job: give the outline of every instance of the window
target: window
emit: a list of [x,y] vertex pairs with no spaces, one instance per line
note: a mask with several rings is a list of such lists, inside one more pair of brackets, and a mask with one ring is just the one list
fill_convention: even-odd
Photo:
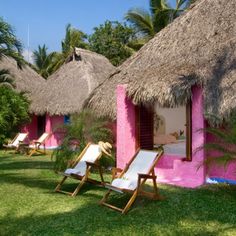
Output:
[[70,122],[70,116],[69,115],[65,115],[64,118],[64,124],[69,124]]

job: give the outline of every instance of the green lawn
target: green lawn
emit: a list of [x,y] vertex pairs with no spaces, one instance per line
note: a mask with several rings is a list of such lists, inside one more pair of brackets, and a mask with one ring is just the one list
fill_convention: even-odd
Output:
[[[138,198],[134,205],[126,216],[97,204],[102,197],[105,191],[104,189],[90,185],[86,185],[83,189],[80,195],[74,198],[58,193],[54,193],[53,190],[60,178],[51,170],[52,164],[50,157],[40,156],[30,158],[14,154],[0,152],[0,235],[105,235],[236,235],[236,188],[223,185],[217,186],[207,186],[194,190],[160,185],[160,190],[162,194],[168,198],[164,201],[159,202],[142,198]],[[125,199],[120,195],[113,195],[113,201],[123,202]],[[75,182],[71,181],[66,186],[69,190],[75,186]]]

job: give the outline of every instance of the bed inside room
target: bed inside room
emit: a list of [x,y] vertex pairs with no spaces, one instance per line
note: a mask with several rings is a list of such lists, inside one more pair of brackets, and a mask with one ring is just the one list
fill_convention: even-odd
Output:
[[159,146],[163,146],[164,151],[164,155],[182,158],[186,158],[186,135],[187,137],[186,130],[186,107],[184,106],[179,107],[175,108],[162,108],[157,105],[155,106],[154,115],[154,148],[158,148]]

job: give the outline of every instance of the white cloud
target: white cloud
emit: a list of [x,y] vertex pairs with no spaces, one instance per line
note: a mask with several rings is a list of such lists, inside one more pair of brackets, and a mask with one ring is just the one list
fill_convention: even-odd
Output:
[[33,64],[34,64],[33,56],[33,52],[31,50],[25,49],[24,50],[22,54],[25,60],[30,63]]

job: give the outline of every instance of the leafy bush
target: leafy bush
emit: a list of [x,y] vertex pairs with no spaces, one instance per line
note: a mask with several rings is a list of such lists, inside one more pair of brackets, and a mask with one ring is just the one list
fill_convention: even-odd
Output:
[[[85,147],[88,142],[98,143],[100,140],[105,141],[112,142],[112,132],[109,127],[109,122],[104,118],[98,118],[94,116],[92,112],[88,110],[85,110],[78,115],[72,115],[70,124],[66,124],[62,127],[57,127],[60,129],[64,129],[65,135],[61,145],[60,144],[59,148],[53,151],[52,158],[55,160],[54,165],[54,171],[62,171],[66,169],[81,152]],[[105,161],[103,159],[103,164],[110,163],[114,162],[110,158]]]
[[98,27],[94,27],[94,32],[89,38],[89,44],[90,50],[103,55],[109,59],[112,64],[116,66],[120,64],[124,61],[131,56],[134,51],[129,45],[134,39],[136,39],[134,30],[130,26],[129,28],[126,24],[122,24],[116,21],[115,22],[107,21]]
[[28,113],[29,103],[25,96],[22,94],[20,94],[9,88],[4,86],[0,86],[0,147],[1,147],[4,141],[8,138],[9,138],[17,132],[20,126],[29,121],[29,117]]
[[[208,154],[204,162],[207,166],[208,167],[212,167],[210,166],[217,164],[215,165],[223,166],[226,168],[231,162],[235,162],[236,160],[236,113],[233,113],[230,120],[227,124],[224,124],[224,127],[209,127],[203,130],[208,134],[210,134],[213,138],[212,142],[207,143],[202,147],[199,149],[204,148],[207,152]],[[214,154],[214,156],[211,156],[212,151]]]

